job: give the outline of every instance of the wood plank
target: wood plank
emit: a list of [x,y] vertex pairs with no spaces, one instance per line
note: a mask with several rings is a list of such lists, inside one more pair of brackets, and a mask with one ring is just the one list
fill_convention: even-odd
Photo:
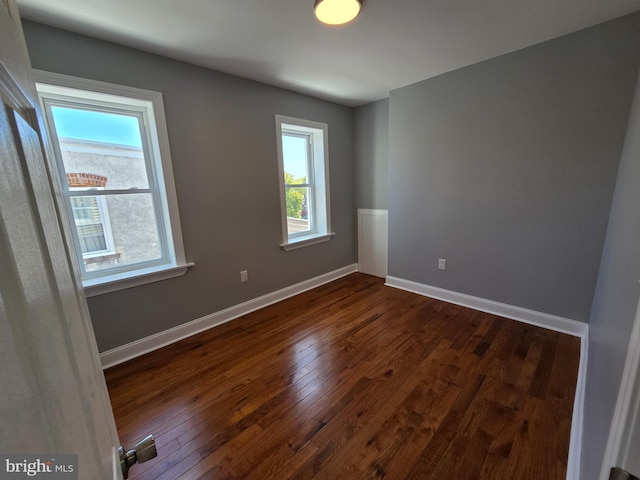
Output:
[[580,346],[580,339],[384,286],[382,279],[362,274],[353,274],[105,371],[121,441],[128,447],[149,433],[155,433],[160,457],[131,469],[131,479],[375,479],[529,479],[562,480],[565,474]]

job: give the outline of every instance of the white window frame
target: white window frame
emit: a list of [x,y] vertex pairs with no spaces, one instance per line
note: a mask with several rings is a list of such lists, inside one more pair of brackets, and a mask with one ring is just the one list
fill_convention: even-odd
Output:
[[[335,234],[331,231],[330,210],[329,169],[328,146],[328,124],[280,115],[275,116],[276,127],[278,168],[280,189],[282,240],[280,247],[287,251],[327,241]],[[286,210],[286,190],[282,141],[283,133],[287,134],[307,136],[310,140],[310,149],[309,156],[310,168],[309,177],[306,184],[298,185],[302,187],[309,187],[313,197],[308,199],[311,230],[303,232],[289,234],[288,230]]]
[[[294,184],[288,184],[284,178],[284,172],[283,177],[285,196],[285,210],[286,208],[286,191],[290,188],[308,188],[309,194],[307,200],[307,219],[309,222],[309,230],[295,233],[291,233],[287,231],[289,240],[299,237],[309,236],[317,233],[316,209],[315,208],[316,199],[315,190],[316,189],[315,180],[313,144],[313,135],[308,132],[301,132],[299,129],[295,130],[287,129],[286,125],[282,127],[282,137],[287,136],[305,139],[307,152],[306,155],[308,173],[306,183]],[[284,152],[283,154],[283,165],[284,163]]]
[[[143,124],[148,145],[143,145],[150,160],[149,183],[156,196],[157,214],[162,217],[158,222],[159,235],[163,236],[166,247],[163,260],[156,262],[149,262],[110,271],[82,275],[82,282],[87,296],[93,296],[184,275],[193,262],[186,262],[177,202],[162,94],[157,92],[36,70],[33,71],[36,85],[45,117],[47,116],[47,101],[62,98],[80,98],[84,101],[91,101],[99,105],[110,97],[114,103],[127,104],[143,112]],[[65,178],[64,169],[56,134],[48,133],[55,151],[55,162],[59,170],[60,191],[64,193],[70,190]],[[74,221],[69,202],[59,206],[62,212],[66,212],[71,226],[70,231],[75,232]],[[76,241],[68,238],[71,248],[83,258]]]

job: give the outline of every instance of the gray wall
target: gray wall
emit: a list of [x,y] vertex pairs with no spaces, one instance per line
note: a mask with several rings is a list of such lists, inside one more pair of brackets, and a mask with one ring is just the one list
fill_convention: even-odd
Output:
[[355,109],[355,149],[356,171],[356,208],[375,209],[388,209],[388,192],[387,187],[388,183],[389,137],[389,100],[388,98],[359,107]]
[[619,388],[640,290],[638,282],[640,278],[640,78],[639,80],[619,171],[590,323],[589,355],[585,409],[584,443],[582,476],[583,480],[594,480],[598,478]]
[[[584,438],[583,473],[585,480],[597,478],[622,372],[640,279],[640,121],[636,115],[618,174],[618,166],[640,55],[640,16],[636,14],[394,91],[389,99],[364,106],[353,110],[277,89],[27,22],[25,28],[33,64],[36,68],[157,90],[164,92],[187,255],[197,266],[183,277],[90,299],[90,307],[102,351],[355,261],[354,208],[390,208],[390,275],[584,321],[591,315],[591,337]],[[287,253],[277,249],[280,234],[273,113],[324,121],[330,124],[332,217],[337,237],[327,244]],[[251,281],[240,285],[237,271],[249,268]],[[437,257],[448,258],[448,271],[437,271]],[[239,178],[249,182],[238,195],[232,184]],[[604,239],[616,177],[617,185],[605,244]]]
[[[640,57],[640,15],[632,15],[390,92],[389,224],[389,275],[584,322],[589,319],[615,181]],[[447,258],[447,271],[437,270],[437,258]]]
[[[353,109],[139,51],[26,21],[24,28],[32,64],[37,69],[163,92],[187,260],[196,262],[196,266],[182,277],[90,298],[88,302],[100,350],[104,351],[355,262],[355,211],[353,141]],[[329,143],[332,228],[337,233],[329,242],[289,252],[280,250],[281,232],[274,114],[279,114],[323,122],[329,124]],[[249,283],[239,283],[239,271],[249,270]]]

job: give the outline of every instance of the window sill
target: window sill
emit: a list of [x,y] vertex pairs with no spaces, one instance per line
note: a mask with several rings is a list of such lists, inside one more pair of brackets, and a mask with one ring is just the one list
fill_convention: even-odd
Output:
[[129,272],[93,279],[83,280],[84,292],[87,297],[91,297],[125,289],[155,282],[184,275],[189,267],[196,265],[192,261],[181,265],[152,267],[144,270],[139,270],[135,272]]
[[301,237],[294,238],[289,240],[289,242],[281,244],[280,246],[283,250],[288,251],[297,249],[320,243],[326,242],[330,240],[335,234],[333,231],[332,233],[309,236]]

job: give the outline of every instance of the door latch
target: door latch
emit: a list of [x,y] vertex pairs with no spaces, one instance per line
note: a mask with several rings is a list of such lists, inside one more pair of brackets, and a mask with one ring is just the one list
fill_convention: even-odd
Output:
[[121,444],[118,449],[121,467],[124,479],[127,480],[129,470],[135,463],[143,463],[157,456],[157,452],[153,435],[149,435],[136,444],[134,449],[125,452],[125,450]]

